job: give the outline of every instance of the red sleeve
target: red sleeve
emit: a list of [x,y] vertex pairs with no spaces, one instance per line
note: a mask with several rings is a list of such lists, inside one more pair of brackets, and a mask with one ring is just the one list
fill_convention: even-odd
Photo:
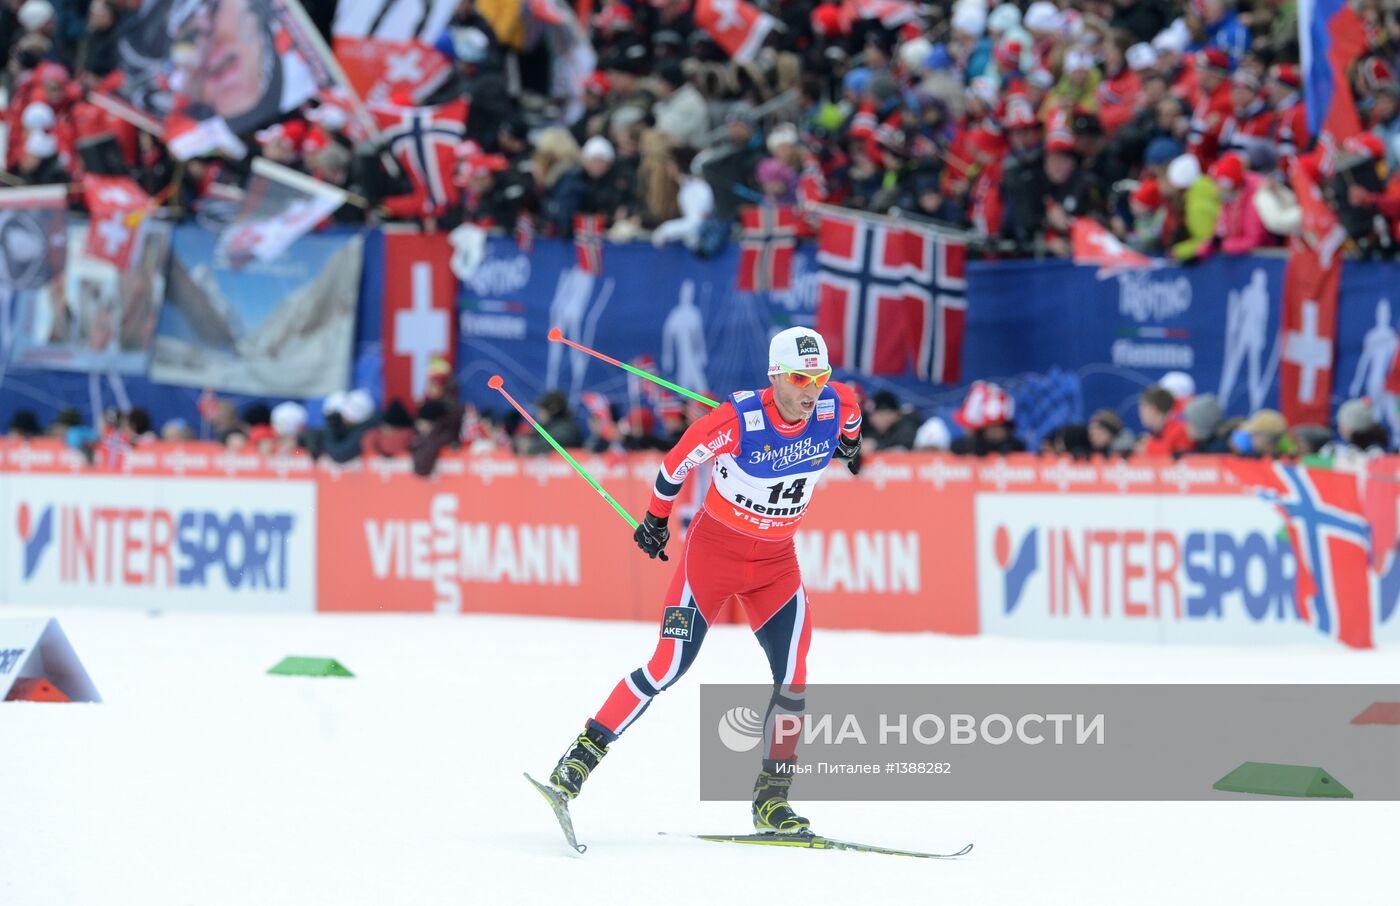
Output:
[[680,440],[666,455],[655,482],[652,498],[648,508],[649,512],[660,518],[667,518],[685,479],[692,469],[719,454],[737,452],[739,448],[738,414],[731,403],[725,402],[694,423],[685,431]]
[[863,418],[861,408],[853,390],[849,386],[842,383],[833,381],[829,385],[836,391],[840,406],[841,434],[851,440],[860,434]]

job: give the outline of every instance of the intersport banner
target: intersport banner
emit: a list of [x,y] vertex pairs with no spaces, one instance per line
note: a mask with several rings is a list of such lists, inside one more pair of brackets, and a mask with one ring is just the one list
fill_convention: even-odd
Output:
[[[1227,457],[1089,463],[1024,457],[976,460],[917,454],[872,456],[858,478],[833,469],[794,541],[817,626],[839,628],[1161,643],[1316,644],[1362,648],[1400,642],[1400,456],[1373,460],[1363,474]],[[659,615],[674,566],[640,556],[628,530],[564,464],[552,458],[447,455],[433,479],[418,479],[403,460],[321,469],[301,456],[269,460],[199,444],[137,448],[118,471],[96,472],[59,444],[0,444],[0,602],[229,609],[270,607],[337,612],[502,613],[651,621]],[[658,463],[654,455],[585,457],[584,464],[633,513],[644,507]],[[678,505],[673,545],[684,544],[684,524],[699,498],[686,495]]]

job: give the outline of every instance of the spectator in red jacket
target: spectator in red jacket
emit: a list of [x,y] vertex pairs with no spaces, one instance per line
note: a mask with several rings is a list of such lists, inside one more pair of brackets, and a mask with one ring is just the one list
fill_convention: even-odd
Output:
[[1146,455],[1171,456],[1190,451],[1195,445],[1183,421],[1172,415],[1175,399],[1170,391],[1158,385],[1152,385],[1142,392],[1139,401],[1139,417],[1146,432],[1139,440],[1138,452]]
[[1193,103],[1188,149],[1205,165],[1212,164],[1221,150],[1221,131],[1225,122],[1234,112],[1229,78],[1232,64],[1229,56],[1222,50],[1213,47],[1196,54],[1197,90]]

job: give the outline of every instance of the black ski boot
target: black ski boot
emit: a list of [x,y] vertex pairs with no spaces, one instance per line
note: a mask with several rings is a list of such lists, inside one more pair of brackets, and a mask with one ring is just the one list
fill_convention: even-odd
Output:
[[607,752],[608,740],[599,730],[590,725],[579,735],[570,748],[561,758],[549,778],[550,782],[568,798],[573,800],[580,792],[583,784],[592,771]]
[[793,777],[792,769],[796,766],[796,760],[782,761],[765,759],[754,788],[752,811],[754,828],[759,833],[794,834],[811,834],[810,823],[807,819],[796,814],[787,800]]

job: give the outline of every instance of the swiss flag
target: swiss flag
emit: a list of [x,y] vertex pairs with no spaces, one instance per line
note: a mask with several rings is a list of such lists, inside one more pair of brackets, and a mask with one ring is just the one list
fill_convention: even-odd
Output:
[[1341,266],[1340,246],[1346,239],[1345,231],[1324,200],[1314,180],[1312,167],[1302,158],[1292,169],[1292,183],[1303,213],[1302,233],[1290,239],[1288,261],[1284,277],[1281,335],[1280,409],[1290,424],[1329,424]]
[[84,195],[90,216],[86,245],[87,255],[109,261],[119,269],[128,269],[151,199],[138,184],[128,176],[108,176],[86,175],[83,180]]
[[1087,265],[1096,265],[1102,268],[1116,269],[1149,266],[1153,264],[1152,259],[1130,248],[1123,243],[1106,228],[1090,218],[1078,217],[1072,221],[1071,230],[1072,256],[1074,264]]
[[744,292],[761,292],[784,291],[791,289],[792,264],[800,221],[794,208],[766,205],[740,207],[741,235],[737,288]]
[[418,104],[440,86],[452,72],[451,63],[437,49],[417,40],[395,40],[337,35],[334,39],[334,52],[352,87],[366,102],[387,102],[391,96],[401,92]]
[[435,357],[455,363],[455,327],[454,320],[457,280],[450,267],[452,247],[445,233],[431,233],[385,233],[384,238],[384,299],[382,313],[384,400],[398,399],[411,409],[415,401],[421,399],[426,385],[429,365]]
[[740,62],[750,62],[762,45],[777,20],[743,0],[697,0],[694,9],[694,23],[710,34],[718,45],[734,60]]
[[962,344],[967,311],[965,245],[931,230],[872,215],[822,213],[818,254],[817,329],[827,341],[831,361],[840,368],[878,375],[914,374],[935,383],[957,383],[960,377]]

